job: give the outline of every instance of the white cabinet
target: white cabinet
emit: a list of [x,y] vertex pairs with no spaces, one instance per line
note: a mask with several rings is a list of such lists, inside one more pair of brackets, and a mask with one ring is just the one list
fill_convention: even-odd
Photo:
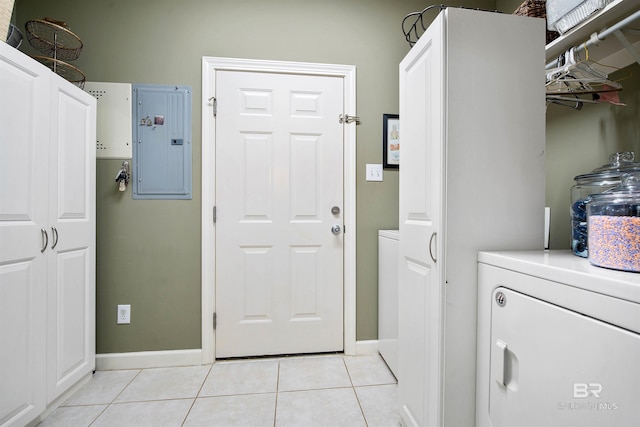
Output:
[[93,370],[95,364],[95,99],[15,49],[0,42],[0,187],[0,378],[0,425],[23,425],[34,419],[63,392]]
[[640,277],[633,273],[616,272],[591,266],[587,260],[576,257],[568,251],[481,253],[479,257],[479,302],[477,427],[539,426],[552,427],[576,426],[587,427],[609,426],[635,427],[640,420],[640,351]]
[[544,99],[544,20],[455,8],[448,8],[437,17],[400,64],[400,115],[402,122],[402,163],[400,171],[399,357],[398,397],[402,421],[405,425],[473,427],[475,420],[475,387],[477,250],[542,248],[544,235],[544,176],[545,122]]
[[398,230],[379,230],[378,235],[378,350],[392,372],[397,376],[398,372],[398,258],[399,234]]

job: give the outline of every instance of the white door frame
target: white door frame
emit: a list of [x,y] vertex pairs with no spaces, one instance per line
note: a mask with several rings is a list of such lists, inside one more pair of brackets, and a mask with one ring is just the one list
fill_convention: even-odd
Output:
[[[217,71],[250,71],[331,76],[343,77],[344,86],[344,113],[356,117],[356,66],[228,58],[212,57],[203,57],[202,68],[202,266],[201,276],[202,292],[202,363],[206,364],[215,362],[215,332],[213,328],[213,314],[215,309],[216,269],[215,227],[212,216],[216,198],[215,137],[214,101],[216,96],[215,76]],[[356,123],[344,124],[344,162],[343,171],[344,193],[344,308],[344,354],[355,355],[356,351],[356,162]]]

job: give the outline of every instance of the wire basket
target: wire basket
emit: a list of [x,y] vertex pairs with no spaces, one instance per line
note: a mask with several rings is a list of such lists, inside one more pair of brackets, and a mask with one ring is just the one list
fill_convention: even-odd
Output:
[[27,38],[30,44],[41,53],[48,55],[58,60],[69,61],[75,60],[79,57],[83,47],[83,44],[79,37],[66,28],[66,24],[62,22],[50,20],[46,18],[26,22],[25,26],[27,33]]
[[[475,8],[471,8],[460,6],[450,6],[443,4],[428,6],[421,11],[417,12],[413,12],[405,16],[402,22],[402,30],[406,40],[412,48],[426,30],[433,20],[436,14],[447,8],[452,7],[463,9],[499,13],[497,10],[487,10]],[[427,15],[428,11],[435,10],[435,13]]]
[[437,12],[447,8],[447,6],[442,4],[440,5],[432,5],[425,8],[421,11],[411,13],[405,16],[402,22],[402,30],[406,40],[412,48],[413,46],[427,29],[433,18],[429,19],[426,19],[425,13],[433,9],[437,9]]
[[46,66],[54,72],[80,88],[83,90],[86,79],[85,74],[80,70],[72,65],[60,60],[48,57],[40,56],[33,56],[34,59]]
[[15,48],[19,48],[22,42],[23,38],[23,36],[21,32],[15,25],[11,24],[10,25],[8,35],[6,41],[7,44]]

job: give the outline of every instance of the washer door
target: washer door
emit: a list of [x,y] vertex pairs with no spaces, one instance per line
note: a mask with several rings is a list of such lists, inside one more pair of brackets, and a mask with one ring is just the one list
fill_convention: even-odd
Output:
[[573,426],[592,427],[609,426],[637,426],[640,419],[640,408],[637,404],[640,399],[640,335],[505,288],[498,288],[494,291],[491,313],[491,363],[489,411],[493,427],[532,426],[558,427]]

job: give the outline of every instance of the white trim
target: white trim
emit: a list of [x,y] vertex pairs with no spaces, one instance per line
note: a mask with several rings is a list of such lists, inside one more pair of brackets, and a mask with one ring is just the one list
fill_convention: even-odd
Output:
[[378,340],[367,340],[363,341],[357,341],[355,344],[356,348],[355,355],[358,356],[375,355],[379,353],[378,348]]
[[152,351],[100,354],[96,355],[96,370],[137,369],[142,369],[160,367],[191,366],[203,364],[202,349],[189,349],[187,350]]
[[[202,364],[214,363],[215,357],[215,343],[212,319],[215,307],[215,230],[212,220],[212,213],[215,202],[215,121],[213,114],[213,99],[216,95],[215,74],[218,70],[254,71],[339,76],[344,80],[344,114],[356,116],[356,66],[228,58],[210,57],[203,57],[202,66],[202,279]],[[344,221],[345,225],[344,246],[344,354],[349,355],[356,355],[356,162],[356,123],[344,125]]]

